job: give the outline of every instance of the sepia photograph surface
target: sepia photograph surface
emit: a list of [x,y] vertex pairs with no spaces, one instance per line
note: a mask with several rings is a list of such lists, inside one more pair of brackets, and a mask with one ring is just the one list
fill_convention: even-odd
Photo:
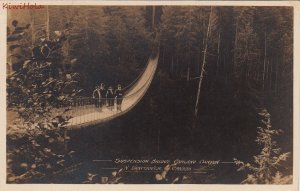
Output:
[[3,4],[6,10],[6,61],[6,98],[6,156],[6,184],[159,184],[240,185],[246,184],[263,185],[291,185],[299,180],[293,176],[294,140],[293,116],[294,102],[294,6],[286,6],[144,5],[49,5],[28,2]]

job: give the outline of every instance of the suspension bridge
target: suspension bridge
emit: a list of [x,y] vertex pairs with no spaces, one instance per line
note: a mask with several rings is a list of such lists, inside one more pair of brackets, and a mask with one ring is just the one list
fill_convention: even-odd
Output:
[[[139,75],[137,79],[132,82],[126,92],[124,93],[123,100],[121,107],[121,111],[116,109],[116,104],[112,107],[105,107],[99,108],[95,107],[95,100],[90,97],[80,98],[77,100],[80,104],[71,105],[69,110],[67,114],[73,117],[68,122],[67,129],[73,129],[86,127],[106,122],[113,119],[125,114],[133,108],[143,97],[147,91],[154,77],[158,62],[159,54],[159,37],[160,36],[156,35],[151,55],[148,60],[147,64],[143,72]],[[107,99],[104,100],[107,101]]]

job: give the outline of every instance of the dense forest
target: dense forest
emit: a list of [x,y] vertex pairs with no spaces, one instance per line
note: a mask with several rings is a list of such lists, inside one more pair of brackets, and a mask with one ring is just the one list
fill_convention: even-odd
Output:
[[[150,88],[140,103],[129,113],[115,120],[102,125],[69,132],[68,149],[76,151],[74,162],[84,162],[85,168],[96,174],[108,174],[89,161],[96,159],[103,159],[119,157],[128,158],[180,158],[220,159],[224,161],[231,161],[235,158],[252,163],[254,155],[260,170],[267,163],[267,173],[251,169],[247,171],[237,172],[237,167],[233,165],[217,168],[212,176],[192,175],[187,183],[240,183],[248,176],[247,183],[272,183],[275,177],[292,175],[292,157],[291,153],[293,149],[293,7],[251,7],[149,6],[124,7],[118,6],[48,6],[44,9],[24,12],[12,11],[8,13],[8,54],[12,56],[7,59],[8,86],[12,84],[11,73],[22,71],[26,62],[32,55],[32,50],[41,43],[40,38],[53,40],[62,32],[65,40],[59,46],[57,56],[50,61],[55,63],[56,78],[60,79],[69,74],[76,74],[76,96],[90,96],[96,84],[103,83],[114,86],[121,84],[125,86],[131,83],[143,70],[151,53],[151,49],[156,33],[160,34],[160,54],[158,68]],[[72,175],[65,179],[53,176],[49,179],[32,179],[24,181],[43,182],[64,182],[83,183],[82,177],[87,173],[81,168],[74,174],[83,173],[79,177]],[[125,183],[158,183],[148,174],[144,176],[123,176]],[[269,170],[278,163],[270,163],[270,159],[286,163],[283,169]],[[19,175],[23,172],[12,166],[11,173]],[[19,26],[25,26],[22,33],[17,33],[16,19]],[[7,145],[13,148],[21,143],[14,140]],[[172,183],[164,178],[156,179],[160,183]],[[8,98],[9,102],[15,102],[8,106],[19,108],[17,103]],[[16,33],[18,42],[22,46],[14,46]],[[236,165],[248,166],[237,160]],[[171,175],[170,179],[175,179],[177,175]],[[228,178],[228,172],[233,176]],[[87,183],[96,183],[91,180]]]

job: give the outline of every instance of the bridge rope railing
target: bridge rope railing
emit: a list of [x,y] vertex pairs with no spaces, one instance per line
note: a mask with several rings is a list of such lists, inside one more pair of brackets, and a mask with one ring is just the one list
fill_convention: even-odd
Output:
[[[97,99],[90,97],[78,98],[71,102],[70,103],[68,107],[69,108],[67,112],[65,114],[73,118],[70,123],[70,126],[78,124],[77,125],[87,122],[95,121],[101,119],[101,118],[110,117],[125,110],[128,110],[128,107],[138,100],[134,99],[130,100],[139,93],[142,93],[143,88],[140,88],[138,91],[133,94],[129,96],[126,96],[122,98],[103,98]],[[123,103],[120,104],[120,108],[118,108],[118,103],[119,101]],[[64,109],[67,107],[63,107]]]

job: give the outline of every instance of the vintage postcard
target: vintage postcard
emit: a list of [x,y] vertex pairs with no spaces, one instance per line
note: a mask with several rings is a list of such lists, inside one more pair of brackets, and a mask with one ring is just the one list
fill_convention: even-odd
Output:
[[[2,183],[4,190],[38,190],[42,189],[87,190],[121,190],[154,189],[151,185],[160,186],[154,188],[165,190],[173,189],[184,190],[264,190],[268,189],[292,191],[297,190],[299,161],[298,151],[299,103],[299,79],[296,72],[299,68],[299,57],[297,53],[299,42],[295,35],[299,30],[299,2],[236,2],[134,1],[5,1],[0,4],[1,52],[1,86],[2,130],[1,155]],[[120,188],[110,184],[123,184]]]

